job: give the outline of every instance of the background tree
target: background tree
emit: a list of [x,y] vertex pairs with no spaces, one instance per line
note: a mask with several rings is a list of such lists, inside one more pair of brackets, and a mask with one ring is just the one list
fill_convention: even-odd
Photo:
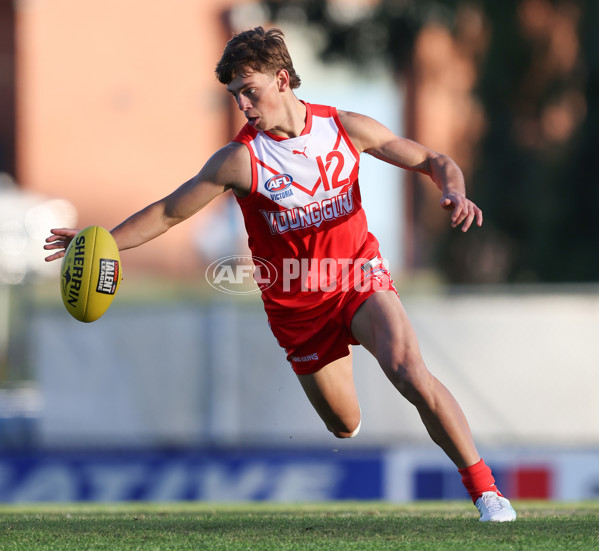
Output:
[[[414,250],[420,251],[411,260],[413,268],[434,264],[450,282],[578,282],[599,280],[599,263],[595,250],[599,237],[599,217],[594,213],[599,203],[599,180],[593,163],[598,135],[599,69],[599,4],[582,0],[518,0],[499,2],[492,0],[384,0],[353,18],[335,17],[335,11],[326,0],[309,0],[302,2],[265,2],[275,23],[290,5],[302,9],[309,24],[321,27],[326,40],[320,56],[325,60],[347,59],[359,65],[383,56],[406,86],[408,97],[406,135],[428,145],[433,140],[432,124],[423,119],[423,112],[438,109],[426,101],[435,85],[452,87],[454,120],[465,124],[451,127],[452,143],[441,150],[454,156],[467,175],[470,194],[485,212],[485,225],[480,230],[463,235],[431,222],[430,210],[437,207],[438,197],[413,181],[411,199],[414,218]],[[450,48],[454,56],[441,63],[439,56]],[[440,76],[444,63],[446,71],[436,81],[427,81],[431,72]],[[472,80],[458,92],[457,79]],[[465,97],[470,96],[471,105],[465,107]],[[453,119],[439,116],[441,122]]]

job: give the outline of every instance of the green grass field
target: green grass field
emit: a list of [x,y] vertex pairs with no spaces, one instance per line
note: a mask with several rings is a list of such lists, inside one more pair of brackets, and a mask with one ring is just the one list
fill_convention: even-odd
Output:
[[129,550],[212,549],[243,550],[372,549],[454,550],[520,550],[599,549],[599,503],[559,504],[530,502],[516,504],[520,519],[513,523],[480,523],[475,508],[467,502],[443,502],[396,505],[384,503],[337,503],[311,505],[265,504],[228,505],[199,503],[92,505],[75,504],[0,506],[0,548],[30,551],[45,550]]

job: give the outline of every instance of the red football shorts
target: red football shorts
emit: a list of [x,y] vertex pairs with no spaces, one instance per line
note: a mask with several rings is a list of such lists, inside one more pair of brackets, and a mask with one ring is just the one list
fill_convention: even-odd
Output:
[[390,290],[397,293],[389,272],[378,256],[362,264],[360,282],[335,295],[335,300],[322,300],[327,309],[318,308],[315,312],[306,313],[300,310],[291,310],[284,316],[269,316],[269,324],[274,335],[287,353],[287,359],[295,373],[301,375],[314,373],[326,365],[349,354],[349,345],[361,344],[351,335],[351,322],[359,306],[375,292]]

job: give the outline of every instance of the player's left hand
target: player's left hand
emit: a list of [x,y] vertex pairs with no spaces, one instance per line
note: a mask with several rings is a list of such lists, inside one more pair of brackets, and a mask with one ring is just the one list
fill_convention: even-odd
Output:
[[483,222],[482,210],[477,205],[462,194],[452,193],[448,193],[443,195],[440,202],[443,209],[453,211],[451,217],[451,227],[456,229],[461,223],[461,230],[465,233],[475,220],[477,226],[481,226]]

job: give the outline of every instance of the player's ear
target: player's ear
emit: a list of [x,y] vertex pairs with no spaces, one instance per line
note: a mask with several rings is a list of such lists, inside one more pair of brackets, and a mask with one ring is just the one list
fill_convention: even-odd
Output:
[[283,92],[289,88],[290,80],[289,72],[285,69],[280,69],[275,76],[276,81],[279,92]]

